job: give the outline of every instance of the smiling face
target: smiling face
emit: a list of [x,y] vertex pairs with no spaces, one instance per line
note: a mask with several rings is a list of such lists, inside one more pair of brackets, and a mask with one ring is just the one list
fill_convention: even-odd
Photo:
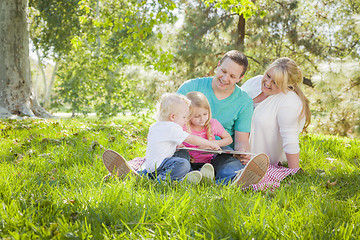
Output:
[[190,122],[192,128],[197,128],[195,127],[202,128],[203,128],[209,119],[209,110],[205,108],[192,106],[192,110]]
[[241,76],[244,70],[244,66],[242,66],[235,62],[231,59],[227,58],[218,66],[216,75],[213,80],[212,84],[214,91],[218,91],[227,92],[233,91],[235,88],[235,84],[239,82],[241,80],[242,76]]
[[273,78],[273,68],[272,68],[265,72],[262,81],[261,89],[263,93],[267,96],[273,95],[277,94],[281,92],[281,90],[276,84],[274,79]]

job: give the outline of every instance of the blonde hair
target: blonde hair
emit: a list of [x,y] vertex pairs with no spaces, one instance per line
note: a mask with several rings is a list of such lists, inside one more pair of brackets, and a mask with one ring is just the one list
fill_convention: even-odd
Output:
[[203,108],[207,110],[208,110],[208,119],[205,123],[204,125],[206,129],[207,137],[208,140],[212,140],[212,132],[211,128],[210,121],[212,118],[211,110],[210,105],[205,95],[200,92],[193,91],[195,92],[190,92],[186,94],[186,96],[191,102],[190,108],[190,112],[189,121],[188,120],[186,127],[187,125],[188,132],[191,128],[190,125],[190,121],[193,116],[193,109],[194,107]]
[[299,87],[298,84],[302,83],[303,77],[301,68],[297,65],[295,61],[291,59],[286,57],[282,57],[273,62],[267,69],[266,72],[272,69],[272,78],[277,86],[280,88],[283,93],[285,93],[288,91],[294,91],[298,95],[302,102],[303,106],[302,110],[300,114],[300,118],[305,117],[305,121],[304,130],[308,127],[311,121],[311,113],[309,105],[309,101],[302,91]]
[[157,105],[157,112],[154,118],[158,121],[168,121],[169,119],[170,114],[177,112],[181,103],[185,103],[189,108],[190,106],[190,100],[188,99],[184,96],[180,94],[174,93],[166,93],[161,96],[161,97]]

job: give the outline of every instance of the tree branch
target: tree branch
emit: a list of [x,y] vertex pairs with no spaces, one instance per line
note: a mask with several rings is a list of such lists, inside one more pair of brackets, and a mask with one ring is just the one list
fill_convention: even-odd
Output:
[[344,51],[353,49],[356,45],[357,46],[360,41],[360,39],[359,39],[355,41],[354,42],[350,47],[346,47],[348,48],[343,47],[341,48],[342,47],[332,46],[325,46],[330,49],[333,48],[340,51]]
[[250,59],[251,59],[258,64],[264,69],[267,68],[257,60],[250,56],[245,56]]
[[239,15],[236,13],[231,13],[233,14],[226,15],[221,17],[217,23],[212,27],[214,27],[219,24],[223,21],[225,20],[223,19],[230,17],[230,16]]
[[219,21],[214,25],[209,28],[206,28],[201,31],[195,38],[198,38],[203,35],[209,30],[215,28],[218,24],[223,23],[221,22],[225,20],[224,19],[234,15],[239,15],[235,13],[227,15],[221,17]]
[[[303,78],[303,84],[304,84],[312,88],[314,87],[313,83],[312,83],[311,79],[304,77]],[[247,56],[247,58],[251,59],[258,64],[264,69],[267,68],[257,60],[250,56]]]
[[312,88],[314,87],[313,83],[312,83],[311,79],[304,77],[303,78],[303,84],[308,86]]

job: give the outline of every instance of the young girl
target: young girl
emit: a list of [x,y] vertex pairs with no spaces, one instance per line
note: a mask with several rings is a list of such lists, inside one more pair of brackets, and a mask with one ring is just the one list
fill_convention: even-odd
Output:
[[[174,155],[177,146],[184,142],[202,146],[213,149],[220,149],[219,145],[215,142],[207,140],[198,136],[190,134],[182,129],[188,120],[190,101],[183,95],[172,93],[165,93],[161,99],[158,108],[157,121],[150,126],[147,139],[146,159],[144,163],[144,169],[141,174],[147,174],[150,178],[164,181],[168,176],[172,180],[182,180],[186,176],[187,180],[197,183],[201,180],[202,176],[199,171],[194,171],[189,173],[190,169],[190,164],[188,159]],[[117,176],[123,176],[129,174],[138,175],[127,163],[125,159],[115,152],[111,150],[107,150],[103,155],[104,164],[111,173]]]
[[[190,111],[190,115],[189,120],[184,128],[189,133],[217,143],[221,147],[226,146],[232,143],[232,138],[231,136],[216,119],[212,119],[210,105],[205,95],[199,92],[189,92],[186,96],[191,102]],[[204,154],[200,152],[196,151],[189,151],[191,161],[191,165],[192,169],[196,170],[200,168],[205,164],[210,163],[214,156],[214,154]],[[199,148],[203,148],[205,146],[197,146],[184,142],[183,144],[187,147]],[[215,136],[221,137],[217,141]]]

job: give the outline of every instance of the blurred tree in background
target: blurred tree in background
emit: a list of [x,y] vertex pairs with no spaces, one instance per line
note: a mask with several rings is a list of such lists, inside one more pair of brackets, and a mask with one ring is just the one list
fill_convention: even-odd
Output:
[[[30,22],[29,27],[30,37],[34,50],[36,53],[38,64],[40,69],[44,87],[44,92],[42,98],[39,98],[42,104],[49,110],[50,104],[50,100],[57,70],[59,66],[63,56],[65,56],[71,51],[72,47],[71,40],[79,34],[81,26],[80,21],[80,16],[86,12],[79,8],[80,0],[59,0],[53,1],[29,0],[29,18]],[[46,66],[45,59],[51,59],[55,64],[52,70],[52,74],[50,79],[46,76],[45,71]]]
[[155,1],[127,0],[119,2],[108,0],[64,0],[50,1],[30,0],[32,12],[30,33],[35,48],[42,52],[42,57],[51,56],[59,64],[52,102],[54,106],[71,108],[73,114],[95,111],[102,116],[113,116],[121,112],[129,111],[135,113],[154,106],[155,101],[164,91],[175,91],[182,82],[191,78],[213,75],[216,70],[217,62],[227,50],[236,49],[243,51],[249,57],[250,65],[244,80],[264,72],[267,66],[277,58],[284,56],[292,58],[302,67],[304,74],[304,90],[312,101],[313,123],[314,129],[328,133],[352,136],[359,128],[359,69],[360,49],[359,0],[297,0],[272,1],[268,0],[228,0],[224,1],[206,0],[165,0]]
[[53,1],[45,3],[35,0],[30,4],[35,13],[32,19],[32,29],[36,34],[32,35],[35,48],[44,52],[44,58],[50,54],[56,58],[60,58],[61,63],[57,72],[59,77],[55,85],[55,95],[53,99],[53,106],[69,105],[73,113],[87,113],[95,110],[100,116],[112,116],[122,112],[129,111],[137,113],[149,105],[148,100],[151,93],[143,88],[139,88],[147,80],[125,78],[123,69],[129,65],[140,63],[147,67],[167,73],[170,69],[168,62],[173,56],[159,48],[153,46],[162,36],[158,28],[163,23],[172,21],[175,4],[171,1],[164,0],[156,1],[145,1],[131,0],[116,2],[109,0],[98,1],[82,0],[65,1],[63,0]]
[[[360,48],[359,15],[360,1],[343,0],[339,1],[324,0],[320,1],[267,1],[254,1],[256,5],[246,17],[240,15],[233,10],[240,1],[207,1],[206,5],[202,0],[188,2],[183,4],[185,13],[184,22],[178,37],[175,59],[177,66],[181,66],[179,72],[180,84],[184,79],[202,76],[213,75],[219,58],[227,51],[233,49],[240,49],[248,56],[250,64],[245,80],[253,76],[263,73],[268,65],[277,58],[284,56],[292,58],[302,67],[304,74],[305,91],[312,102],[313,124],[316,128],[328,133],[352,136],[354,132],[359,131],[359,69]],[[246,21],[242,29],[238,23]],[[337,68],[324,67],[324,63]],[[239,41],[244,34],[244,42]]]

